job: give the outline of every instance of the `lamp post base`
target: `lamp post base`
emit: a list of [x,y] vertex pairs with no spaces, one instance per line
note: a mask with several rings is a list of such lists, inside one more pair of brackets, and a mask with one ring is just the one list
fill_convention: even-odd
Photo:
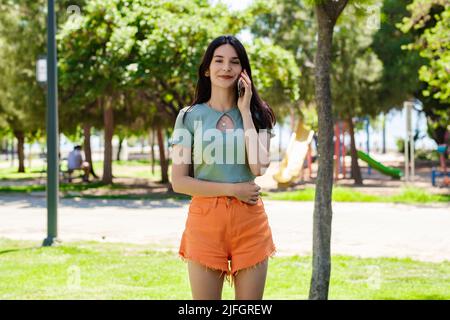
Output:
[[47,246],[54,246],[60,244],[62,241],[56,237],[49,237],[45,238],[42,244],[42,246],[46,247]]

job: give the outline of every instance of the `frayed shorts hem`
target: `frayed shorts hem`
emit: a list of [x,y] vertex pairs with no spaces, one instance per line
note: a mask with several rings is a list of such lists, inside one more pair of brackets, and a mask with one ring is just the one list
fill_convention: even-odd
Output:
[[182,261],[186,263],[190,261],[200,264],[205,267],[205,270],[208,269],[221,272],[219,278],[225,274],[224,278],[228,284],[232,287],[234,286],[235,278],[240,271],[247,269],[256,267],[267,259],[275,257],[276,252],[276,248],[272,247],[269,251],[264,254],[257,256],[249,262],[245,264],[240,265],[236,267],[231,270],[228,268],[207,262],[203,259],[185,254],[184,252],[179,252],[179,256]]

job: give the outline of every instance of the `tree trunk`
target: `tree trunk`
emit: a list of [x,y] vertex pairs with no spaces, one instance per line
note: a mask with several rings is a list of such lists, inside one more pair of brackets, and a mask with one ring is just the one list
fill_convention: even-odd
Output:
[[333,127],[332,106],[330,82],[330,70],[333,29],[337,19],[347,3],[346,0],[338,2],[328,0],[324,2],[316,2],[315,10],[318,23],[318,44],[315,59],[315,90],[318,118],[318,171],[316,183],[315,201],[313,219],[313,258],[311,284],[309,294],[309,299],[316,300],[323,300],[328,299],[328,295],[331,267],[330,241],[331,237],[332,211],[331,201],[333,181]]
[[11,137],[11,144],[10,142],[11,148],[10,152],[11,160],[11,167],[15,166],[14,165],[15,149],[14,150],[15,145],[14,141],[14,137]]
[[116,160],[119,161],[120,161],[120,156],[122,148],[122,146],[124,139],[123,137],[119,136],[119,141],[118,148],[116,156]]
[[93,163],[92,158],[91,143],[90,138],[91,140],[91,132],[90,134],[91,129],[91,125],[87,124],[83,124],[84,144],[84,150],[86,158],[86,160],[90,165],[90,173],[93,177],[98,178],[98,177],[94,171]]
[[112,171],[112,141],[114,129],[114,117],[113,110],[110,97],[106,97],[103,102],[104,102],[104,154],[103,173],[102,182],[106,184],[112,184],[113,180]]
[[382,130],[382,153],[385,154],[386,154],[386,113],[383,113]]
[[19,163],[18,171],[19,173],[23,173],[25,172],[24,159],[24,144],[25,140],[24,133],[23,131],[15,131],[14,134],[17,139],[18,143],[17,144],[17,151]]
[[7,160],[8,162],[10,154],[9,143],[9,139],[7,138],[5,138],[5,160]]
[[291,108],[290,111],[290,120],[291,132],[295,132],[296,128],[295,117],[295,113],[293,108]]
[[348,123],[350,136],[351,138],[351,176],[354,180],[354,184],[357,185],[362,185],[363,183],[361,172],[358,162],[358,159],[356,147],[354,132],[354,127],[352,119],[352,117],[349,117],[347,121]]
[[151,170],[153,176],[155,173],[155,158],[154,149],[155,139],[154,129],[151,129],[149,132],[150,137],[149,138],[150,147],[151,151]]
[[[168,177],[168,173],[171,161],[171,155],[169,151],[169,148],[167,148],[167,156],[166,160],[167,168],[167,175]],[[166,139],[165,141],[169,141],[170,137],[169,133],[167,129],[164,130]],[[173,187],[171,182],[168,187],[167,193],[168,192],[173,192]],[[168,180],[169,182],[169,179]]]
[[7,140],[4,140],[6,139],[2,137],[1,139],[0,152],[2,154],[6,153],[5,152],[7,153],[7,149],[8,145],[7,144]]
[[161,174],[162,178],[161,183],[168,183],[169,179],[168,178],[168,167],[165,156],[165,151],[163,135],[162,129],[158,124],[157,129],[157,135],[159,150],[160,158]]

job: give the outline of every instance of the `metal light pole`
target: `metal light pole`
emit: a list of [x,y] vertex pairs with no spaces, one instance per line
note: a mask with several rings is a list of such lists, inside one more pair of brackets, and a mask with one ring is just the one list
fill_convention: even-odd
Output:
[[414,141],[412,129],[412,110],[414,107],[414,103],[410,101],[404,101],[404,105],[406,124],[406,132],[404,145],[405,151],[404,149],[405,161],[405,181],[414,181],[415,172],[414,149]]
[[54,0],[48,0],[47,36],[47,67],[47,76],[48,80],[47,91],[47,238],[43,241],[43,246],[52,246],[57,239],[57,218],[58,202],[59,180],[59,159],[58,155],[59,151],[58,130],[57,77],[57,62],[56,41],[55,37],[56,29],[56,23],[54,5]]
[[[367,138],[366,143],[366,147],[367,153],[369,156],[370,152],[370,137],[369,133],[370,121],[368,116],[365,117],[365,122],[366,136]],[[368,166],[368,175],[371,175],[371,167],[369,163]]]

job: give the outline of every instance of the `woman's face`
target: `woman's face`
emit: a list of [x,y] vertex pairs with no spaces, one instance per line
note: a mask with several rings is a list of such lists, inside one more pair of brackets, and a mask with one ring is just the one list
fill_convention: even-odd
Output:
[[[212,85],[215,86],[225,88],[229,88],[236,85],[237,80],[239,79],[242,68],[240,61],[234,47],[229,44],[225,44],[215,49],[213,56],[209,69],[209,72]],[[229,77],[222,77],[227,76]]]

